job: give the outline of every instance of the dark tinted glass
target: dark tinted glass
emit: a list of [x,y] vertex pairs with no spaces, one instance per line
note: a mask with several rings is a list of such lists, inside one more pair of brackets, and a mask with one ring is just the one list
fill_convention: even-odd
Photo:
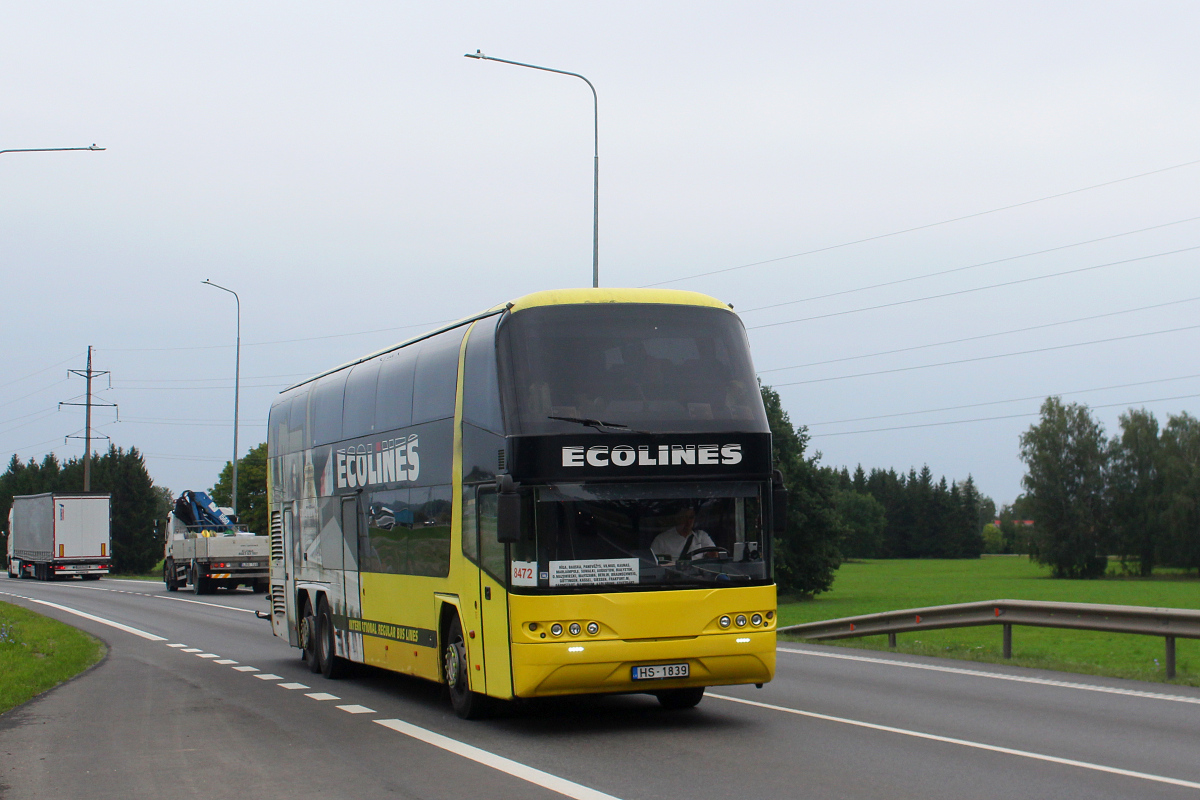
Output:
[[277,401],[270,409],[268,425],[268,454],[272,456],[286,452],[282,449],[287,438],[288,417],[291,403],[290,399]]
[[366,536],[359,536],[360,548],[359,557],[360,569],[367,572],[408,573],[408,556],[409,540],[413,524],[413,514],[409,499],[409,489],[400,489],[371,493],[369,506],[366,511]]
[[281,452],[291,453],[305,449],[309,444],[306,431],[309,397],[309,389],[303,389],[292,396],[288,413],[287,422],[288,431],[287,435],[281,442]]
[[459,351],[465,327],[460,327],[425,340],[419,344],[420,350],[417,360],[414,384],[413,409],[413,424],[451,417],[454,413],[457,378]]
[[312,444],[317,445],[330,443],[341,439],[342,418],[346,371],[344,370],[319,380],[312,390]]
[[354,366],[346,382],[345,399],[343,413],[342,438],[353,438],[371,433],[375,430],[376,394],[379,365],[377,359]]
[[410,346],[379,357],[380,370],[378,380],[375,430],[381,432],[409,426],[412,420],[413,380],[417,346]]
[[477,322],[471,330],[465,354],[464,377],[463,416],[465,421],[473,423],[484,429],[499,432],[503,432],[495,347],[496,318],[487,318]]
[[512,314],[501,326],[498,335],[508,433],[583,433],[593,430],[576,423],[549,419],[553,416],[597,419],[644,431],[665,432],[708,431],[768,431],[767,423],[743,325],[732,312],[710,307],[639,304],[596,304],[539,307]]
[[452,505],[450,487],[442,485],[411,490],[413,523],[409,545],[409,574],[429,576],[446,576],[449,572]]

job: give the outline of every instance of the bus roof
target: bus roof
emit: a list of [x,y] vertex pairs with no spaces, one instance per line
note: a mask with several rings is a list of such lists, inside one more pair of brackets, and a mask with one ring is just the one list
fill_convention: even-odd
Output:
[[581,288],[546,290],[525,295],[511,302],[495,306],[489,310],[434,329],[318,374],[281,390],[280,395],[319,379],[446,331],[507,310],[513,313],[532,308],[556,305],[622,303],[687,305],[718,308],[729,310],[733,307],[702,293],[683,290],[635,288]]

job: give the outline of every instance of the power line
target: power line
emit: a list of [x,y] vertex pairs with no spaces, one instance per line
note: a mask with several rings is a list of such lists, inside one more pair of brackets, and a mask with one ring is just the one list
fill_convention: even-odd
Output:
[[883,288],[933,277],[937,277],[1020,259],[1036,256],[1087,245],[1194,221],[1200,220],[1200,215],[1185,219],[1112,235],[988,261],[860,287],[842,290],[825,294],[746,309],[739,309],[739,315],[791,305],[836,297],[879,288]]
[[[129,387],[124,384],[134,382],[141,383],[174,383],[197,382],[210,382],[227,380],[227,378],[206,378],[184,379],[153,378],[147,379],[129,378],[119,382],[116,388],[138,388],[136,387]],[[259,380],[279,378],[286,378],[305,377],[312,374],[310,370],[309,372],[256,376],[248,376],[247,380]]]
[[1197,250],[1200,245],[1186,248],[1063,271],[966,289],[858,308],[795,319],[750,326],[746,330],[753,330],[817,320],[915,303],[935,299],[939,299],[1032,282],[1142,261]]
[[1089,186],[953,218],[827,246],[789,255],[691,275],[644,285],[643,288],[658,286],[724,273],[815,254],[892,237],[975,218],[1067,196],[1198,164],[1200,159],[1187,162]]
[[68,381],[64,378],[20,397],[5,402],[0,404],[0,407],[4,407],[15,403],[41,393],[46,391]]
[[0,385],[0,389],[4,389],[30,378],[48,371],[74,360],[76,356],[74,355],[54,364],[4,384]]
[[968,342],[1060,326],[1171,306],[1200,300],[1200,296],[1185,299],[1101,314],[998,332],[896,349],[789,366],[772,368],[758,371],[760,374],[843,362],[886,355],[891,355],[936,347]]
[[918,370],[936,367],[962,364],[1067,349],[1084,346],[1107,343],[1198,329],[1200,324],[1169,329],[1139,333],[1062,345],[1050,346],[1021,351],[968,358],[928,364],[894,368],[854,374],[774,384],[773,388],[826,382]]
[[[935,422],[875,429],[815,434],[811,434],[811,438],[824,438],[838,436],[935,427],[991,421],[1034,417],[1038,416],[1040,412],[1025,413],[951,421]],[[1178,396],[1089,406],[1093,409],[1127,406],[1131,407],[1140,404],[1198,398],[1200,394]]]
[[1055,392],[1048,395],[1044,393],[1029,396],[924,410],[903,412],[804,424],[808,427],[842,424],[933,413],[955,410],[961,410],[1043,399],[1047,396],[1066,396],[1162,383],[1199,378],[1200,373],[1190,375],[1122,384],[1063,392]]

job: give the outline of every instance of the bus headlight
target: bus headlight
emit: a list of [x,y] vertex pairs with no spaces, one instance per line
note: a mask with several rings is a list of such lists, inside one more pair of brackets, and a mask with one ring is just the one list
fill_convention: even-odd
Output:
[[556,637],[561,635],[563,633],[563,629],[562,625],[558,623],[554,623],[550,629],[551,634]]
[[596,635],[599,631],[599,627],[597,623],[593,621],[588,623],[586,628],[589,635]]
[[720,627],[724,628],[728,628],[731,624],[731,620],[728,615],[724,615],[719,618],[719,623]]
[[751,624],[755,626],[761,625],[763,621],[761,614],[756,613],[751,616]]
[[582,629],[580,625],[576,622],[572,622],[568,628],[570,635],[575,636],[580,635]]
[[738,614],[735,620],[737,627],[744,627],[747,621],[745,614]]

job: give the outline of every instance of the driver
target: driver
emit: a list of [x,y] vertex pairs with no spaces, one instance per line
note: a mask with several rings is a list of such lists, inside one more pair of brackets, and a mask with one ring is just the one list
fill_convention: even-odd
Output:
[[716,546],[707,532],[694,528],[696,513],[694,508],[687,506],[678,513],[676,525],[660,533],[651,544],[651,551],[657,556],[662,556],[672,560],[679,560],[682,556],[702,550],[715,550]]

